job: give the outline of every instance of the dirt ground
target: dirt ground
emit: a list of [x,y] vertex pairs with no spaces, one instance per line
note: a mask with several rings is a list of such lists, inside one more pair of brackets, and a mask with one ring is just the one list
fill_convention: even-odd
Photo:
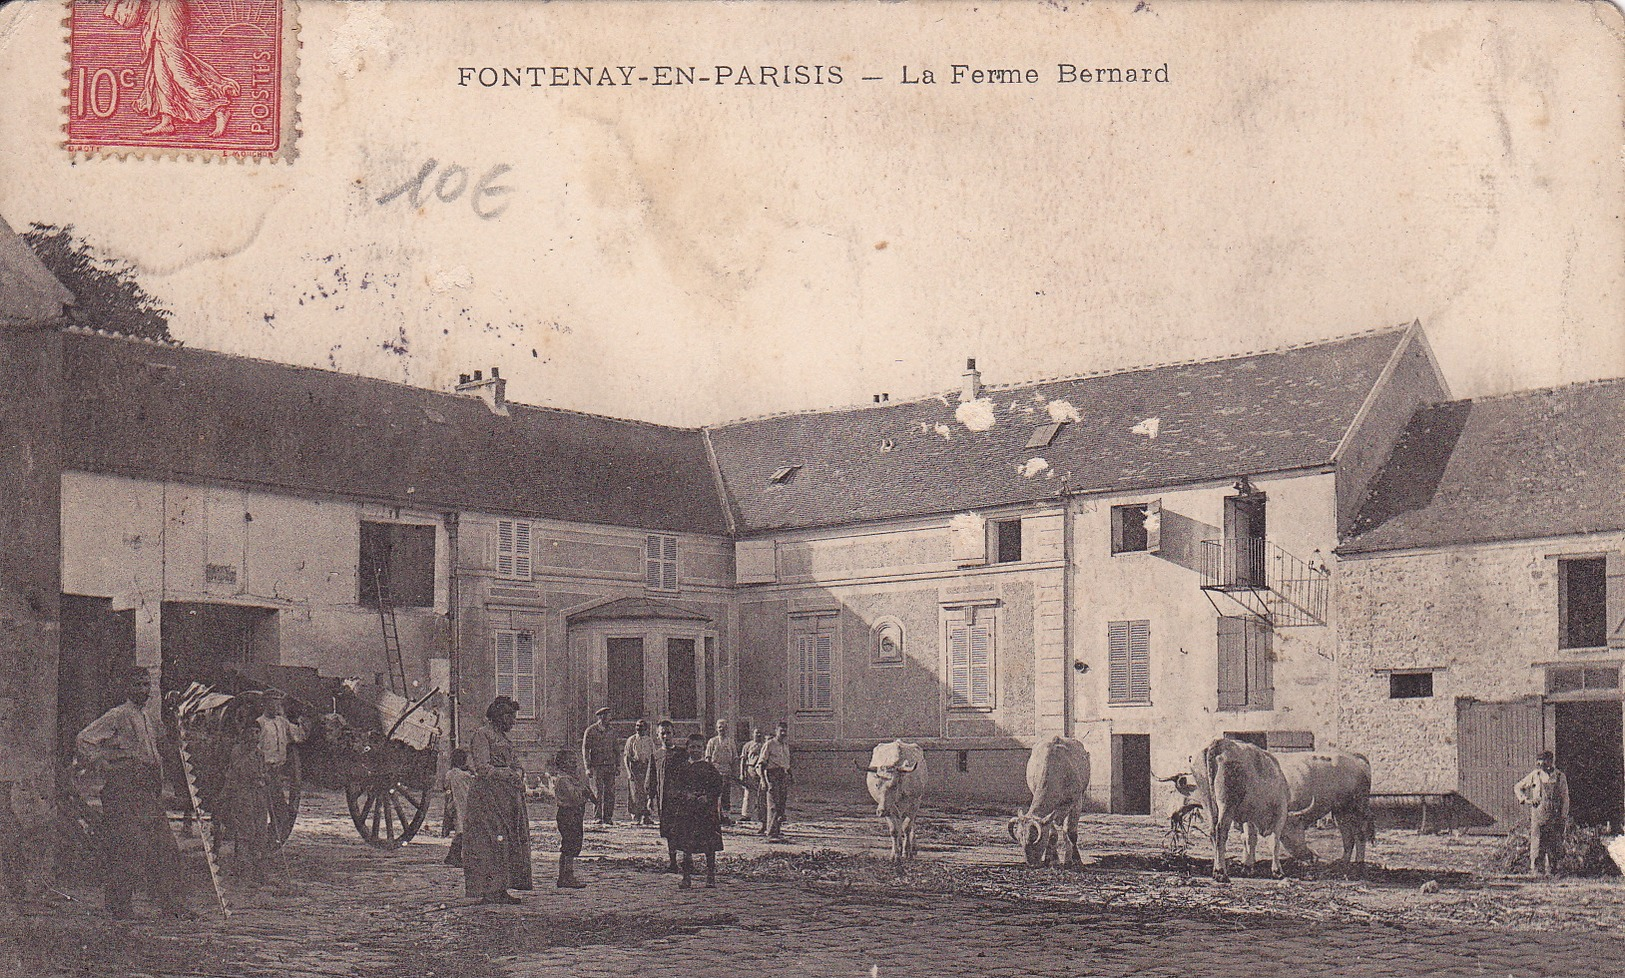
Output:
[[[338,794],[310,795],[272,886],[249,887],[227,877],[228,919],[218,911],[196,839],[184,839],[194,922],[156,917],[138,898],[138,921],[108,921],[92,879],[65,881],[48,902],[0,909],[0,976],[144,976],[148,978],[284,975],[438,978],[508,975],[857,975],[1321,975],[1544,975],[1625,973],[1625,885],[1619,878],[1538,880],[1488,870],[1501,839],[1384,830],[1373,845],[1367,879],[1345,880],[1336,866],[1289,867],[1285,881],[1234,874],[1227,885],[1209,879],[1209,853],[1200,839],[1184,854],[1170,851],[1166,821],[1150,817],[1088,815],[1080,828],[1084,869],[1029,869],[1004,831],[1008,810],[936,806],[924,820],[917,860],[898,868],[889,859],[889,841],[861,790],[793,797],[787,844],[770,844],[743,825],[726,830],[717,890],[680,891],[665,870],[665,847],[653,828],[590,826],[580,868],[588,890],[555,890],[550,879],[558,840],[546,805],[531,810],[536,889],[514,908],[478,907],[463,894],[461,871],[445,865],[437,808],[419,838],[397,852],[374,850],[357,839]],[[1308,840],[1325,857],[1338,847],[1336,831],[1316,829]],[[1284,964],[1260,969],[1259,953]]]

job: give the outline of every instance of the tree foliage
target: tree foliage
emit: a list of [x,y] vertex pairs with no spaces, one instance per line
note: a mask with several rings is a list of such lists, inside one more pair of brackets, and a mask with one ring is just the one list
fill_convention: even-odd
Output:
[[68,308],[68,318],[75,325],[149,339],[169,340],[169,310],[140,284],[135,266],[126,261],[110,259],[98,255],[93,247],[76,236],[72,225],[58,226],[35,223],[22,235],[42,262],[75,297],[75,303]]

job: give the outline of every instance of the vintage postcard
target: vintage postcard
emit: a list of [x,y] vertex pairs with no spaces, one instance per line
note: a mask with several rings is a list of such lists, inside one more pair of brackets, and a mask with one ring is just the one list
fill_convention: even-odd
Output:
[[661,976],[1614,975],[1625,955],[1625,14],[1608,2],[551,2],[453,0],[25,0],[0,6],[0,847],[0,976]]

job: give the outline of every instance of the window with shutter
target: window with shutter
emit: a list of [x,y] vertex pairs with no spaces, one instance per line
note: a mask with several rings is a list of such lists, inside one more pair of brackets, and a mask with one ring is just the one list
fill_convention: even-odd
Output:
[[1150,687],[1149,620],[1143,620],[1108,622],[1108,704],[1146,704],[1150,702]]
[[661,534],[649,534],[646,541],[646,586],[648,590],[669,591],[678,591],[678,537]]
[[536,706],[538,697],[537,665],[533,633],[526,631],[499,630],[494,633],[495,653],[495,693],[499,696],[507,696],[520,703],[520,718],[534,718],[537,714]]
[[531,524],[526,521],[498,521],[498,547],[497,566],[498,576],[502,578],[527,581],[531,579]]
[[833,709],[833,663],[836,618],[832,614],[792,619],[792,649],[796,664],[797,688],[797,710],[803,712],[825,712]]
[[1267,710],[1273,708],[1273,633],[1266,623],[1250,617],[1220,617],[1218,621],[1218,710]]
[[955,617],[948,624],[948,665],[950,706],[956,708],[991,709],[995,706],[994,685],[994,617],[983,611],[975,619]]

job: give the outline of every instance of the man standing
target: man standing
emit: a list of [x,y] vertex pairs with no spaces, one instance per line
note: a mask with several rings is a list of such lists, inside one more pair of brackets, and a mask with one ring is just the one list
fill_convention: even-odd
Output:
[[1530,862],[1532,874],[1550,875],[1561,856],[1569,812],[1569,790],[1564,772],[1556,769],[1552,751],[1542,751],[1538,756],[1536,768],[1516,784],[1515,792],[1520,802],[1529,806],[1531,811],[1530,842]]
[[706,743],[703,759],[711,764],[718,772],[723,774],[720,799],[721,808],[720,825],[732,825],[733,821],[727,814],[731,806],[730,774],[734,769],[737,756],[737,749],[733,738],[728,734],[728,721],[719,719],[715,725],[716,734]]
[[103,845],[104,907],[111,917],[131,919],[133,890],[140,879],[166,915],[191,918],[182,893],[179,848],[170,830],[161,799],[162,774],[157,738],[143,708],[150,696],[151,680],[146,670],[137,668],[129,672],[120,683],[127,698],[77,734],[76,747],[80,763],[105,774],[100,832]]
[[760,779],[759,765],[760,755],[766,741],[766,733],[759,726],[751,729],[752,740],[741,749],[737,776],[744,787],[744,798],[741,810],[741,822],[755,821],[758,826],[758,834],[766,834],[766,793]]
[[786,813],[788,791],[791,783],[791,755],[787,740],[787,724],[782,721],[777,725],[775,736],[764,744],[760,752],[757,763],[768,794],[766,831],[769,841],[783,841],[783,825]]
[[647,796],[652,812],[657,816],[662,836],[668,841],[669,872],[678,872],[677,851],[670,834],[677,803],[676,793],[668,790],[671,771],[685,763],[688,755],[685,746],[677,742],[672,721],[663,719],[657,725],[657,746],[646,777]]
[[290,789],[297,788],[295,781],[299,774],[298,756],[292,753],[292,745],[305,742],[307,734],[303,724],[295,724],[285,715],[285,693],[275,688],[266,691],[262,712],[258,718],[259,742],[271,795],[273,826],[276,840],[286,839],[296,813],[290,803]]
[[654,740],[649,736],[647,720],[638,719],[634,733],[624,742],[623,761],[629,784],[630,807],[635,825],[651,825],[647,780],[648,770],[654,754]]
[[582,762],[584,769],[590,773],[598,823],[602,825],[612,825],[615,799],[616,770],[621,761],[620,746],[609,725],[611,710],[606,706],[595,711],[596,721],[584,731],[582,746]]

